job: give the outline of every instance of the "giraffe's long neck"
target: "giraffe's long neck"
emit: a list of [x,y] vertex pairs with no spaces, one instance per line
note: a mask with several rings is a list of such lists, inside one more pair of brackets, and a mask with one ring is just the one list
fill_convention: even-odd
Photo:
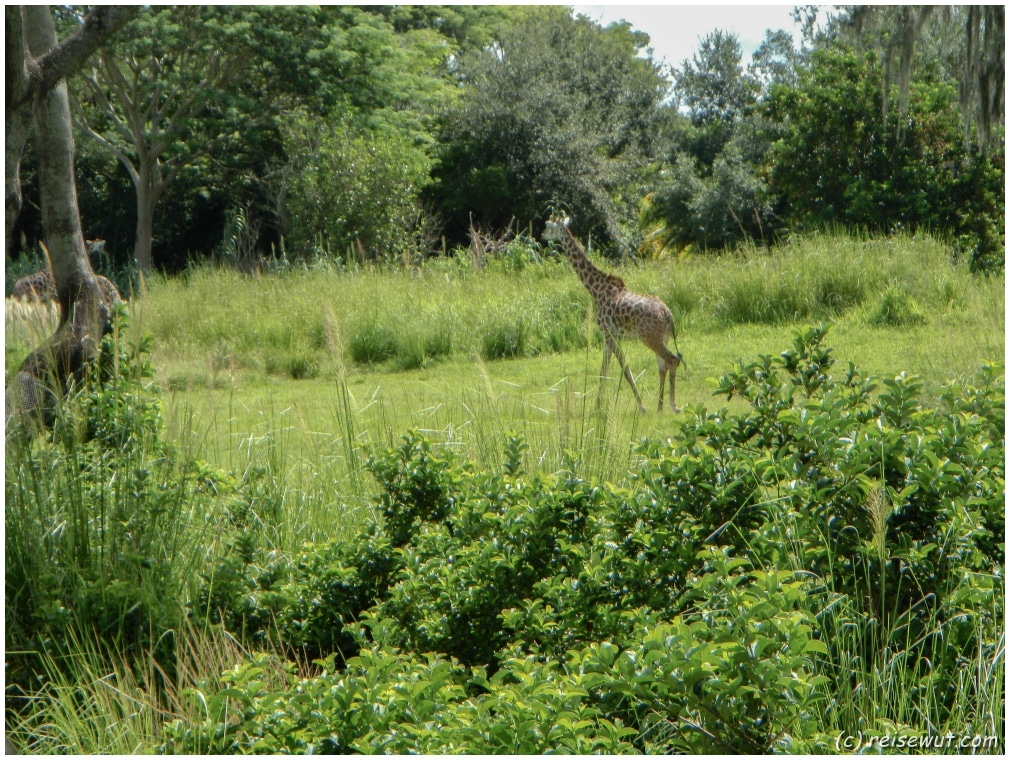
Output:
[[562,228],[564,248],[572,265],[583,284],[594,298],[598,299],[606,290],[613,287],[615,283],[623,284],[619,279],[605,273],[592,264],[582,247],[568,228]]
[[572,265],[583,284],[592,292],[595,286],[605,277],[604,273],[592,264],[582,247],[575,238],[570,230],[564,227],[563,232],[564,247],[567,255]]

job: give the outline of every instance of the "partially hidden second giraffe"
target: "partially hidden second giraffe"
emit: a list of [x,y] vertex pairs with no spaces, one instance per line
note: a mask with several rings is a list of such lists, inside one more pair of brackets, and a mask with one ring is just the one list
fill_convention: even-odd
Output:
[[[34,300],[44,302],[56,301],[57,291],[48,256],[48,250],[42,245],[46,259],[46,264],[42,269],[17,281],[11,293],[11,298],[23,300]],[[99,257],[104,252],[106,240],[85,240],[85,246],[94,269],[97,265]],[[109,287],[114,287],[106,278],[98,276],[99,284],[106,296],[110,295]],[[116,296],[111,302],[117,302],[120,298],[116,290]]]
[[676,333],[671,311],[664,302],[653,296],[639,294],[628,290],[621,278],[605,273],[591,263],[584,250],[567,227],[568,220],[547,220],[543,240],[559,240],[577,274],[596,304],[598,324],[604,337],[604,350],[600,387],[601,393],[612,353],[617,356],[625,377],[633,391],[641,411],[645,411],[642,399],[620,345],[620,339],[636,337],[656,354],[659,377],[659,396],[658,411],[662,412],[666,377],[669,373],[670,396],[669,405],[674,412],[680,411],[675,402],[675,375],[683,355],[671,353],[666,344],[671,336],[676,344]]

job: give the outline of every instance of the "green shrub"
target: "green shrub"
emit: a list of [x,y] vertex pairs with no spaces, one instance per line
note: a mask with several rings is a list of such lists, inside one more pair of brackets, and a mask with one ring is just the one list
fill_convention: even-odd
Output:
[[353,330],[348,345],[348,350],[352,360],[357,363],[377,363],[385,361],[395,356],[397,352],[397,336],[395,330],[380,321],[375,315],[359,323],[357,328]]
[[[637,475],[625,488],[586,482],[567,472],[527,475],[522,438],[507,441],[501,467],[484,471],[413,432],[396,447],[372,453],[368,465],[380,488],[373,504],[380,521],[350,540],[304,547],[289,563],[270,564],[266,553],[236,541],[222,575],[225,593],[216,598],[219,620],[242,629],[249,640],[270,636],[319,660],[324,672],[268,679],[269,661],[254,658],[225,675],[226,687],[192,695],[204,709],[202,723],[177,722],[166,731],[165,751],[542,752],[546,751],[825,752],[842,731],[923,731],[961,719],[973,697],[954,687],[967,662],[988,663],[999,648],[1004,554],[1005,396],[1001,367],[985,367],[974,380],[950,384],[937,409],[924,407],[916,377],[863,378],[853,365],[837,378],[824,326],[798,332],[787,350],[736,366],[717,383],[716,395],[744,400],[743,411],[688,409],[679,432],[666,441],[642,444]],[[971,684],[980,697],[997,690],[996,672]],[[993,721],[998,700],[977,705],[982,720]],[[238,492],[258,493],[252,482]]]
[[799,278],[795,276],[788,279],[771,279],[767,277],[748,277],[744,273],[730,279],[722,293],[722,297],[715,310],[717,318],[726,323],[779,323],[799,320],[810,316],[810,302]]
[[528,326],[522,315],[516,314],[504,315],[497,320],[483,325],[480,334],[479,352],[482,359],[489,361],[516,358],[526,355],[528,348]]
[[460,477],[451,450],[433,449],[429,441],[415,434],[407,434],[398,448],[368,457],[367,467],[383,489],[377,504],[382,510],[385,531],[390,537],[394,546],[398,547],[408,542],[422,522],[440,522],[452,513],[457,497]]
[[279,688],[263,676],[270,665],[263,657],[243,664],[224,675],[225,688],[215,693],[193,693],[207,719],[194,726],[178,721],[168,727],[164,752],[479,752],[483,753],[632,752],[657,745],[648,738],[658,718],[673,726],[693,726],[661,744],[666,751],[708,752],[732,750],[758,752],[828,746],[829,738],[818,734],[813,716],[827,696],[821,691],[826,678],[813,675],[813,657],[827,649],[812,633],[815,619],[802,609],[810,583],[793,579],[788,572],[741,572],[747,563],[713,552],[706,556],[711,568],[697,578],[689,591],[697,609],[668,623],[646,618],[640,610],[632,613],[634,634],[618,642],[602,641],[570,650],[562,660],[512,654],[504,656],[496,672],[464,667],[437,654],[416,655],[389,649],[382,645],[389,626],[374,620],[366,626],[377,641],[338,669],[330,657],[321,675],[298,679],[292,676]]
[[271,352],[266,355],[264,368],[267,373],[285,375],[295,380],[315,378],[319,373],[319,367],[314,357],[306,352],[292,352],[279,354]]
[[882,327],[899,327],[910,326],[924,323],[927,319],[916,301],[905,289],[893,283],[885,290],[869,320],[871,324]]
[[393,130],[372,131],[354,123],[346,114],[326,119],[314,118],[303,112],[294,112],[283,121],[284,152],[291,157],[290,189],[285,205],[290,218],[290,249],[308,252],[314,249],[327,258],[344,258],[345,262],[390,258],[413,253],[421,241],[413,234],[419,211],[419,194],[427,183],[431,162],[424,147],[410,135]]

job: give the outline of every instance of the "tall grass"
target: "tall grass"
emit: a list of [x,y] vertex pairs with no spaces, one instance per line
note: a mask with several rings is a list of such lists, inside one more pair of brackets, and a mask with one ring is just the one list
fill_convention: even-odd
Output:
[[[222,687],[221,675],[248,654],[233,637],[218,628],[198,627],[186,622],[167,635],[173,638],[175,657],[170,677],[152,657],[110,657],[93,641],[72,634],[66,655],[40,654],[39,667],[44,674],[42,689],[26,697],[19,710],[8,714],[7,739],[23,754],[148,754],[164,740],[163,727],[176,719],[194,726],[204,717],[185,691],[192,688],[213,689]],[[265,677],[283,681],[281,670]]]
[[[466,261],[440,260],[413,271],[376,268],[355,272],[304,270],[254,280],[229,271],[200,267],[179,278],[157,280],[150,289],[147,325],[154,335],[171,383],[211,382],[212,371],[200,379],[194,368],[210,362],[216,368],[309,378],[325,364],[325,309],[341,325],[347,358],[358,365],[389,363],[394,369],[409,370],[453,356],[499,360],[573,351],[598,341],[591,301],[566,263],[550,259],[515,272],[492,268],[476,271]],[[679,329],[712,333],[733,325],[774,324],[848,317],[867,323],[873,321],[886,326],[896,287],[935,320],[949,314],[1002,311],[1002,289],[952,263],[949,248],[928,237],[867,238],[827,234],[793,241],[771,252],[749,246],[728,254],[628,267],[603,266],[619,273],[632,289],[661,296],[672,307]]]
[[[824,709],[823,730],[853,737],[908,733],[908,727],[935,737],[1004,737],[1005,712],[1005,633],[1002,594],[992,594],[987,601],[966,603],[957,611],[932,609],[913,626],[910,621],[911,611],[890,624],[883,615],[872,616],[858,610],[854,599],[840,596],[824,610],[814,610],[825,634],[828,652],[821,666],[838,688]],[[947,668],[935,674],[928,651],[935,647],[937,660],[943,660],[947,639],[956,640],[958,633],[950,630],[969,619],[974,626],[971,660],[964,660],[961,668]],[[982,749],[992,753],[997,745],[987,744]],[[1000,578],[990,578],[991,583],[1003,583]]]
[[[228,270],[197,268],[180,278],[156,279],[136,305],[154,336],[159,382],[171,392],[170,407],[195,405],[212,461],[243,467],[230,459],[239,442],[255,448],[266,435],[291,458],[306,440],[303,468],[336,477],[363,444],[390,443],[409,426],[442,431],[447,441],[476,430],[474,409],[508,409],[502,428],[524,427],[551,452],[572,425],[603,431],[580,412],[586,376],[595,384],[601,342],[590,298],[565,260],[549,259],[517,269],[489,266],[477,271],[465,260],[435,260],[411,271],[376,268],[353,271],[306,269],[254,279]],[[1004,301],[1003,278],[978,278],[952,262],[949,249],[932,238],[900,236],[881,240],[839,233],[797,238],[771,252],[749,246],[728,254],[621,267],[600,264],[619,273],[633,290],[660,295],[674,312],[687,364],[677,382],[702,395],[706,375],[718,375],[729,361],[775,348],[792,324],[827,319],[836,323],[832,339],[840,351],[888,371],[898,368],[925,372],[930,391],[957,373],[973,373],[981,361],[1002,357]],[[519,360],[582,356],[577,373],[536,368]],[[480,363],[498,378],[489,392]],[[914,309],[897,314],[899,291]],[[622,416],[624,436],[633,430],[635,417]],[[544,467],[558,464],[559,455],[543,454]],[[360,505],[362,492],[356,484],[349,497]],[[533,375],[541,383],[538,392],[528,390]],[[572,365],[560,360],[538,366]],[[628,344],[631,359],[639,346]],[[298,386],[280,382],[300,378]],[[627,389],[611,381],[616,393]]]

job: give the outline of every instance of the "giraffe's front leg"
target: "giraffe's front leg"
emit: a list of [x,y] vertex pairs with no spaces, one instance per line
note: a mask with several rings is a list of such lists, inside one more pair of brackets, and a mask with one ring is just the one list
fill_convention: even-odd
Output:
[[622,367],[623,373],[625,378],[631,387],[633,391],[640,411],[644,413],[647,411],[644,405],[640,394],[622,350],[619,344],[615,340],[612,347],[613,352],[617,357]]
[[597,401],[597,409],[601,408],[604,391],[604,386],[608,373],[610,359],[612,350],[609,338],[604,333],[604,349],[600,373]]

